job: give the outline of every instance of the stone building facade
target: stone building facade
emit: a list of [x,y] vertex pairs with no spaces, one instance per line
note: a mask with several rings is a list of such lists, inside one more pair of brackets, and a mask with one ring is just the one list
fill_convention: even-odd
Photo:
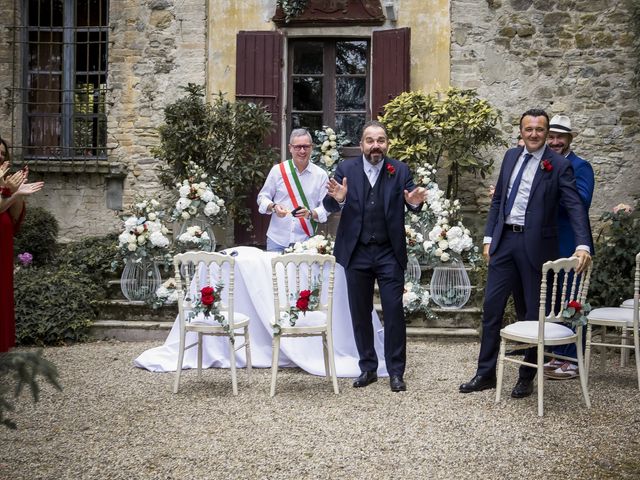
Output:
[[[593,163],[597,182],[592,217],[620,202],[630,203],[640,198],[640,170],[633,164],[640,153],[638,122],[638,90],[633,86],[634,40],[626,2],[610,0],[394,0],[383,24],[375,26],[281,28],[286,37],[370,35],[377,29],[411,27],[411,89],[438,90],[451,86],[475,89],[502,112],[505,138],[515,141],[520,113],[530,107],[544,107],[551,114],[561,113],[569,115],[580,134],[574,143],[576,152]],[[181,95],[180,86],[189,83],[205,84],[209,95],[222,91],[235,96],[237,33],[242,30],[277,31],[273,20],[276,0],[110,0],[109,5],[109,34],[107,116],[107,158],[100,162],[84,162],[82,166],[33,165],[34,177],[46,180],[45,190],[31,201],[52,210],[61,224],[61,241],[118,230],[118,212],[107,207],[107,191],[121,197],[123,206],[129,204],[136,193],[160,192],[151,148],[158,143],[157,128],[163,121],[163,108]],[[0,0],[0,11],[11,13],[0,17],[0,134],[15,146],[23,143],[21,109],[15,102],[23,76],[21,50],[14,48],[14,26],[21,23],[24,0]],[[473,181],[473,197],[484,209],[489,178],[484,184]],[[502,151],[492,153],[499,169]]]

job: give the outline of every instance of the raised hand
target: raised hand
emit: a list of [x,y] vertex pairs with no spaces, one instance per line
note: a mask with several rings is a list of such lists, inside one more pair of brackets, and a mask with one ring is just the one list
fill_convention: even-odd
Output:
[[327,186],[327,191],[328,195],[335,199],[339,203],[344,203],[348,190],[347,183],[347,179],[348,178],[344,177],[341,184],[339,183],[333,178],[330,179]]
[[404,189],[405,202],[412,205],[418,205],[422,203],[426,200],[427,193],[427,189],[423,187],[417,187],[410,192]]
[[20,185],[24,183],[24,172],[21,170],[9,176],[5,180],[5,187],[8,187],[13,194],[19,189]]
[[45,183],[41,181],[42,182],[24,183],[21,184],[16,192],[17,195],[30,195],[42,189]]
[[9,163],[10,162],[6,161],[1,164],[0,165],[0,186],[4,186],[4,176],[8,170],[9,168]]

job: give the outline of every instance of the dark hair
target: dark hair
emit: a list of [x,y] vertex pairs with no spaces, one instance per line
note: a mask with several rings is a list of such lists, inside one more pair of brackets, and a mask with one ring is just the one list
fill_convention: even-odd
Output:
[[7,143],[4,139],[0,137],[0,143],[2,146],[3,144],[5,148],[6,156],[5,161],[10,161],[10,158],[9,147]]
[[529,116],[536,117],[542,116],[546,118],[547,122],[547,127],[549,126],[550,120],[548,114],[543,109],[539,109],[533,108],[534,109],[530,109],[523,113],[520,119],[519,127],[521,130],[522,126],[522,122],[525,116]]
[[363,137],[365,130],[370,127],[375,127],[383,129],[385,135],[388,139],[388,133],[386,128],[381,122],[374,120],[370,120],[365,123],[362,130],[362,137]]

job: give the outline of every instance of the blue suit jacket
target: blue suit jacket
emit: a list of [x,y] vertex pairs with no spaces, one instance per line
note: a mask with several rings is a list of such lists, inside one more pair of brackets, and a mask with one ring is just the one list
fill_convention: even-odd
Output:
[[[594,172],[592,167],[589,162],[579,157],[572,151],[566,158],[570,161],[575,175],[577,189],[587,213],[588,214],[591,203],[595,185]],[[576,244],[568,213],[562,206],[559,209],[558,223],[559,245],[559,255],[562,257],[570,256],[575,250]],[[596,253],[592,250],[591,254]]]
[[[551,172],[538,167],[533,180],[525,217],[525,253],[532,267],[539,270],[545,261],[555,259],[559,257],[558,238],[558,215],[559,205],[563,206],[568,214],[569,221],[575,235],[575,243],[586,245],[593,249],[593,243],[587,214],[577,189],[573,169],[570,161],[546,146],[541,159],[550,161],[552,168]],[[489,253],[493,254],[499,247],[504,225],[504,211],[509,181],[516,163],[523,150],[523,146],[507,150],[503,160],[485,229],[485,236],[492,237]]]
[[[368,180],[364,172],[363,157],[359,156],[345,160],[338,165],[334,177],[339,184],[346,176],[348,189],[345,204],[342,210],[337,232],[334,250],[334,255],[339,263],[346,269],[357,244],[362,228],[365,197],[365,184]],[[385,157],[384,162],[380,175],[385,175],[383,190],[384,208],[387,231],[396,259],[405,270],[407,263],[406,240],[404,222],[405,207],[404,190],[411,191],[415,188],[410,171],[407,165],[399,161]],[[327,211],[334,212],[339,211],[340,207],[334,199],[327,195],[323,201],[324,206]],[[391,176],[387,171],[387,165],[392,165],[396,172]]]

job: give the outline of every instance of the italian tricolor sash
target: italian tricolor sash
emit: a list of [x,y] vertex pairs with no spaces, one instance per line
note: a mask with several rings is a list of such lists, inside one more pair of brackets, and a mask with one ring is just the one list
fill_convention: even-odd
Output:
[[[297,175],[295,167],[292,160],[288,160],[289,169],[300,198],[304,206],[307,210],[311,211],[307,200]],[[293,206],[295,209],[299,206],[285,167],[285,162],[281,162],[279,166],[284,183]],[[301,217],[297,217],[305,233],[310,237],[312,236],[311,231],[315,233],[317,224],[318,223],[310,219],[309,221],[311,225],[311,230],[309,228],[308,221]]]

